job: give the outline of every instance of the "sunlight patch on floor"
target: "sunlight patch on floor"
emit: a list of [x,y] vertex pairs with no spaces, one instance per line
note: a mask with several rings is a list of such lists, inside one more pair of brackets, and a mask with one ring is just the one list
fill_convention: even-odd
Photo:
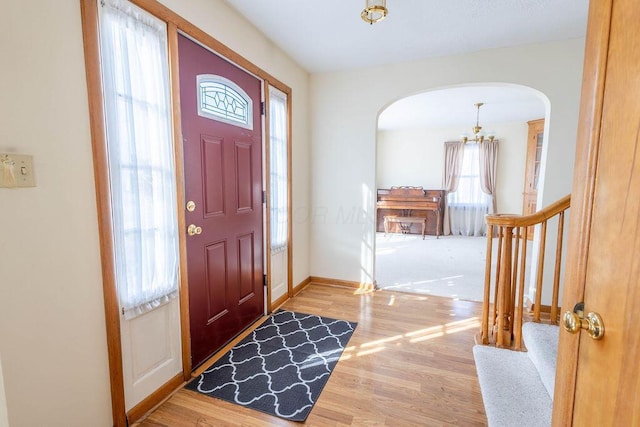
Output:
[[391,243],[407,241],[412,241],[422,239],[422,236],[412,234],[392,233],[385,234],[381,233],[377,233],[383,236],[380,243],[384,243],[388,242]]
[[[460,300],[459,290],[460,291],[459,281],[464,280],[465,276],[463,275],[458,275],[454,276],[451,276],[433,279],[426,279],[393,284],[393,285],[383,287],[382,289],[392,291],[402,291],[415,292],[416,286],[420,287],[420,292],[424,294],[443,296],[456,300]],[[447,289],[446,296],[443,292],[443,289]]]
[[455,275],[457,276],[452,276],[444,277],[438,280],[451,280],[455,279],[464,278],[464,275]]
[[381,339],[362,344],[361,348],[374,346],[377,345],[383,344],[398,340],[403,338],[403,335],[397,335],[395,336]]
[[379,249],[376,251],[377,255],[389,255],[393,254],[398,251],[398,248],[387,248],[383,249]]
[[455,236],[443,236],[439,239],[429,235],[425,241],[420,235],[385,234],[378,232],[376,236],[376,249],[375,278],[380,289],[417,293],[476,301],[481,301],[483,297],[482,291],[486,267],[486,238]]
[[379,348],[375,348],[361,351],[355,354],[358,357],[364,356],[380,352],[386,349],[384,348],[386,347],[377,347]]
[[[350,346],[345,349],[343,354],[340,360],[347,360],[354,356],[359,357],[377,353],[386,350],[388,345],[399,346],[405,344],[414,344],[424,342],[433,339],[480,327],[480,319],[476,316],[451,322],[442,325],[438,325],[388,337],[376,340],[370,341],[359,346]],[[455,312],[450,314],[455,317]]]

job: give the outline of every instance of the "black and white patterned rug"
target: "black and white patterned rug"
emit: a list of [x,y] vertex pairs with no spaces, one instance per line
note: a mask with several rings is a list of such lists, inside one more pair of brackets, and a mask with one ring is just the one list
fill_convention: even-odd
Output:
[[275,313],[204,372],[185,386],[189,389],[293,421],[305,421],[341,355],[357,324],[352,322],[282,310]]

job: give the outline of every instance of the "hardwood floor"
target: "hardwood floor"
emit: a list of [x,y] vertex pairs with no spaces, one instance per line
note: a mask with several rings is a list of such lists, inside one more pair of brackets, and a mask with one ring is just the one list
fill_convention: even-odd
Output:
[[358,322],[357,327],[340,360],[305,423],[290,422],[184,389],[180,390],[140,423],[140,427],[221,426],[287,426],[292,425],[327,426],[481,426],[487,424],[472,354],[473,336],[480,328],[480,303],[429,296],[381,291],[358,294],[352,289],[311,284],[294,298],[284,304],[281,308]]

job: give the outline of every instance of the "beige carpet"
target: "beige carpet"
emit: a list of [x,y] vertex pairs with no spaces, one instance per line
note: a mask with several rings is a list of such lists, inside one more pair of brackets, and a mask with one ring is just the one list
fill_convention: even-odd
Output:
[[[383,289],[434,295],[466,300],[482,301],[486,258],[487,237],[473,237],[451,236],[442,237],[428,236],[424,240],[418,235],[390,234],[376,233],[376,279],[378,287]],[[497,246],[497,239],[494,239],[494,254]],[[492,259],[495,264],[495,254]]]
[[528,352],[520,352],[480,345],[474,345],[473,352],[489,427],[547,427],[551,426],[552,408],[552,400],[546,390],[535,366],[528,356]]

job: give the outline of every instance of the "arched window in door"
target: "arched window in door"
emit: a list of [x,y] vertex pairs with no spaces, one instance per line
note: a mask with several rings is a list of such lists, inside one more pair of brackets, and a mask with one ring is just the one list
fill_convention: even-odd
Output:
[[253,129],[253,103],[251,97],[241,88],[232,81],[221,76],[206,74],[197,76],[198,115],[215,120],[242,127],[251,130]]

